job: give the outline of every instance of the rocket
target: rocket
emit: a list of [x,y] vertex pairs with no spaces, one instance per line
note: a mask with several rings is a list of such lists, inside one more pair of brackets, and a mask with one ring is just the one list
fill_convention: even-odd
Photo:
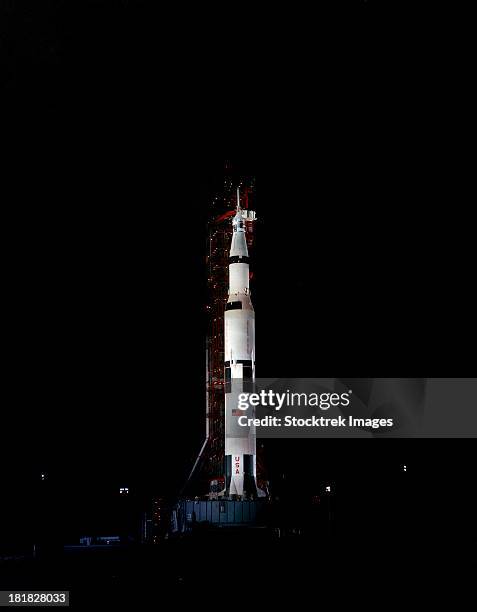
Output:
[[253,383],[255,379],[255,315],[251,299],[249,285],[249,260],[246,236],[245,216],[240,206],[240,194],[237,188],[237,210],[232,222],[233,230],[229,258],[229,279],[228,298],[225,307],[224,318],[225,402],[225,495],[234,499],[252,499],[257,497],[256,472],[256,434],[254,426],[242,426],[237,423],[240,415],[251,417],[250,408],[244,413],[238,406],[240,393],[253,392]]

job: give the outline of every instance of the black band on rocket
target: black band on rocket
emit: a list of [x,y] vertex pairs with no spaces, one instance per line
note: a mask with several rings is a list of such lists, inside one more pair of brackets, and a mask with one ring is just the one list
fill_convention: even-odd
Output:
[[229,264],[238,263],[249,263],[249,257],[245,255],[241,256],[230,256],[229,259]]
[[[237,360],[233,363],[237,364],[241,364],[245,366],[249,366],[251,367],[253,365],[252,360]],[[230,367],[230,361],[225,361],[224,365],[226,366],[224,367]]]

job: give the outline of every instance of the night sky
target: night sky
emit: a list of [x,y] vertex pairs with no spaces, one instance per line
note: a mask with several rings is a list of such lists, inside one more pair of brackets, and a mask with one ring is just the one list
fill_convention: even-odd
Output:
[[[74,518],[101,503],[102,495],[126,483],[146,499],[152,493],[175,493],[198,452],[204,431],[205,249],[207,208],[226,158],[257,179],[257,232],[254,299],[257,321],[257,374],[264,376],[472,376],[466,349],[474,337],[470,314],[472,244],[467,226],[466,157],[455,137],[462,133],[461,116],[443,102],[443,90],[465,93],[466,84],[446,58],[419,46],[419,23],[408,31],[405,42],[393,27],[406,16],[396,8],[376,16],[375,3],[357,3],[351,14],[326,9],[305,26],[306,18],[275,13],[266,19],[245,8],[226,27],[197,25],[196,14],[172,15],[152,2],[94,2],[1,3],[2,66],[7,103],[4,174],[12,190],[1,195],[12,221],[3,225],[10,245],[6,255],[8,351],[5,375],[11,392],[3,409],[2,476],[20,505],[28,498],[40,471],[45,470]],[[343,443],[339,448],[303,449],[305,472],[316,452],[345,466],[356,452]],[[395,441],[402,445],[382,453],[421,455],[408,441]],[[462,441],[455,460],[469,466],[470,452]],[[455,446],[449,440],[432,449],[436,458]],[[372,464],[375,450],[361,450]]]

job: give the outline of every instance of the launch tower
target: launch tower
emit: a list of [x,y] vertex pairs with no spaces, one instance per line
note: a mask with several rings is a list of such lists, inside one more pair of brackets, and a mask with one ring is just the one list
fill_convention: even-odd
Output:
[[[254,178],[245,176],[235,177],[230,166],[226,164],[223,191],[219,195],[215,196],[211,204],[207,231],[206,260],[207,270],[208,300],[206,305],[207,319],[206,362],[206,433],[204,442],[183,491],[188,496],[198,496],[213,499],[226,489],[225,434],[225,356],[224,317],[229,291],[229,260],[233,231],[233,220],[237,214],[237,204],[240,210],[248,254],[251,260],[254,246],[256,214],[253,209],[255,192]],[[260,489],[266,490],[260,447],[256,463],[257,484]],[[239,188],[239,200],[237,203],[237,188]],[[251,279],[254,272],[250,272]]]

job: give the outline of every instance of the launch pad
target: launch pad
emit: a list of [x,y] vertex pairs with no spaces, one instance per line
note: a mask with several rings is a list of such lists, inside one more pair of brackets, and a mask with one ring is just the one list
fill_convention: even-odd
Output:
[[267,499],[249,500],[222,500],[182,500],[176,508],[175,522],[174,526],[178,533],[189,533],[199,526],[204,527],[208,526],[215,527],[232,527],[265,526],[267,522],[267,509],[268,503]]

